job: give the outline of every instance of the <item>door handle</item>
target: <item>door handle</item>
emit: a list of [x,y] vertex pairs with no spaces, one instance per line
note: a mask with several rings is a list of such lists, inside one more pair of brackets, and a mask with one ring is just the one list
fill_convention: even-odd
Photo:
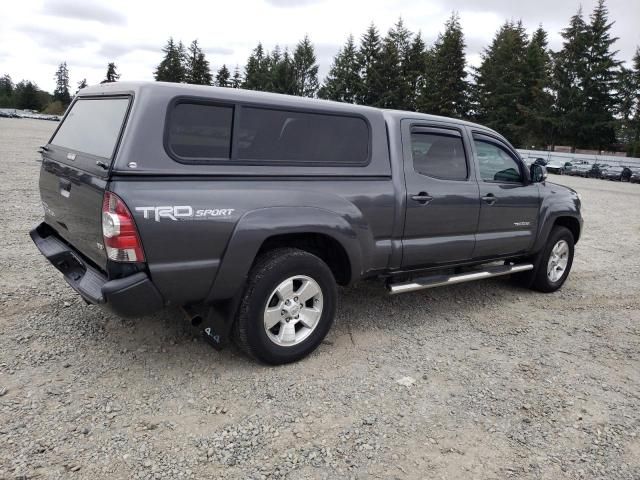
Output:
[[70,196],[71,182],[71,181],[61,178],[59,179],[60,193],[63,197],[67,198]]
[[497,201],[497,199],[495,195],[491,193],[488,194],[482,197],[482,200],[486,202],[487,204],[492,205]]
[[416,202],[424,205],[427,204],[433,200],[433,197],[429,195],[425,192],[421,192],[416,195],[412,195],[411,198],[412,200],[416,201]]

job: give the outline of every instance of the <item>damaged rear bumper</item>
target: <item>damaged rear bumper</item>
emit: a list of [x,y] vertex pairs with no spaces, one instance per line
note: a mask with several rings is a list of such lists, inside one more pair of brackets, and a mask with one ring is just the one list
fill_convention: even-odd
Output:
[[44,222],[31,231],[30,235],[36,246],[47,260],[62,273],[67,283],[89,303],[105,306],[115,313],[124,316],[141,316],[155,312],[164,306],[163,298],[151,280],[146,272],[138,272],[126,277],[110,280],[103,272],[89,264],[79,253],[61,239],[52,228]]

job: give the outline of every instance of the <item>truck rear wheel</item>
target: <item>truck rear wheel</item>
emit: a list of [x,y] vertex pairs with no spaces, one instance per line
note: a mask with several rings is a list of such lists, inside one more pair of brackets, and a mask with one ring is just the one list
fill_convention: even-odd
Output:
[[316,349],[328,332],[333,322],[337,295],[335,279],[329,267],[318,257],[308,252],[292,248],[280,248],[268,252],[258,258],[250,273],[249,278],[234,327],[234,339],[238,346],[249,355],[263,362],[274,365],[288,363],[301,359]]

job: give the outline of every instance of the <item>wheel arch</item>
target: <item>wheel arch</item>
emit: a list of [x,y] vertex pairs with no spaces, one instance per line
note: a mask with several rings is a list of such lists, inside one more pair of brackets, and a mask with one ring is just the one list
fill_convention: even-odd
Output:
[[278,248],[286,247],[295,248],[306,251],[315,255],[322,259],[329,267],[337,283],[341,285],[346,285],[350,283],[352,276],[352,268],[348,253],[340,242],[330,235],[325,233],[309,232],[302,233],[283,233],[271,236],[265,239],[257,253],[256,258],[266,252]]
[[238,223],[228,243],[207,299],[209,303],[231,298],[241,293],[248,274],[256,259],[260,254],[273,248],[286,247],[299,248],[319,256],[327,263],[339,284],[348,285],[361,276],[365,268],[363,264],[363,253],[370,251],[374,244],[369,228],[356,228],[344,217],[334,212],[312,207],[272,207],[253,211],[244,215]]
[[574,244],[577,244],[580,238],[581,230],[581,226],[579,221],[575,217],[569,216],[560,216],[555,219],[553,226],[562,226],[566,228],[571,232],[574,239]]
[[551,194],[544,196],[540,210],[539,227],[537,236],[531,251],[533,253],[539,252],[545,245],[550,234],[555,226],[562,226],[568,228],[572,234],[574,239],[574,244],[577,244],[580,238],[583,222],[580,211],[580,201],[577,195],[555,195],[556,192],[552,191]]

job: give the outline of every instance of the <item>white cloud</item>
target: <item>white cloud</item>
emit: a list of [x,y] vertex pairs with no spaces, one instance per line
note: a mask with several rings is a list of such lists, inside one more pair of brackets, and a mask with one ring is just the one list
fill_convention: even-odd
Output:
[[[291,49],[307,33],[314,42],[321,75],[327,72],[332,58],[350,33],[357,40],[372,21],[384,35],[400,16],[412,31],[421,31],[426,42],[432,43],[453,9],[459,11],[466,37],[469,63],[477,66],[482,49],[488,45],[498,28],[505,20],[522,18],[530,32],[542,22],[549,33],[551,47],[559,48],[562,43],[558,33],[578,7],[579,1],[539,0],[535,2],[516,2],[512,0],[357,0],[240,0],[233,2],[204,2],[197,0],[138,2],[129,0],[89,1],[79,3],[69,0],[21,0],[5,13],[0,31],[0,74],[9,73],[16,82],[23,78],[35,80],[42,88],[53,90],[53,76],[59,62],[67,61],[73,85],[86,76],[90,84],[103,80],[108,62],[115,62],[124,80],[151,80],[154,68],[162,58],[161,50],[170,35],[188,45],[196,37],[204,49],[212,66],[217,68],[224,63],[232,70],[237,65],[243,66],[250,52],[260,40],[269,51],[277,44]],[[616,21],[613,32],[621,39],[616,45],[622,59],[629,60],[640,41],[640,31],[634,23],[640,16],[640,1],[608,0],[612,20]],[[596,0],[590,0],[584,6],[587,15]]]
[[126,17],[122,11],[110,8],[102,3],[93,2],[90,0],[84,0],[81,2],[70,0],[46,0],[41,11],[45,14],[66,18],[95,21],[107,24],[122,25],[126,24]]

